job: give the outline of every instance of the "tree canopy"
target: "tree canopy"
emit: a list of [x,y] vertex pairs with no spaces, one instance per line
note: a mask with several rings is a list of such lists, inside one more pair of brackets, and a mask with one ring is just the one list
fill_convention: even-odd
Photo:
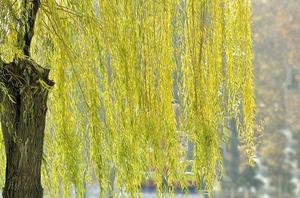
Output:
[[[227,126],[231,117],[237,120],[238,132],[251,164],[254,156],[253,129],[255,101],[254,103],[251,45],[251,32],[250,25],[251,9],[250,0],[150,0],[127,0],[121,1],[97,0],[42,0],[36,19],[33,40],[31,46],[31,58],[20,52],[18,38],[20,31],[20,19],[27,14],[19,11],[25,1],[0,0],[0,48],[1,64],[12,61],[16,57],[32,59],[40,65],[51,70],[49,77],[55,81],[55,86],[51,90],[48,103],[48,112],[44,152],[43,175],[43,185],[52,196],[64,191],[64,197],[68,196],[71,188],[74,187],[79,198],[84,191],[84,181],[91,180],[91,172],[95,173],[102,194],[111,191],[111,179],[113,171],[115,186],[133,194],[138,193],[140,185],[145,179],[152,178],[158,186],[162,185],[164,175],[169,187],[174,185],[185,188],[190,180],[200,185],[205,182],[205,189],[210,189],[222,173],[221,147],[228,137]],[[193,161],[186,160],[186,150],[184,146],[187,140],[194,144]],[[4,164],[1,160],[0,173],[0,182],[3,182]],[[188,166],[192,167],[192,175],[185,175]],[[1,85],[1,90],[5,94],[5,85]],[[175,82],[179,89],[173,89]],[[175,120],[175,110],[179,112]],[[4,151],[2,143],[0,149]]]

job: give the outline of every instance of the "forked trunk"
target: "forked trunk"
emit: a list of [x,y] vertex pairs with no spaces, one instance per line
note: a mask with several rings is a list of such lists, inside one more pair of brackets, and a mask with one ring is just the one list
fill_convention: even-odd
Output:
[[52,86],[53,82],[47,79],[49,71],[39,66],[31,60],[19,59],[15,59],[13,63],[3,64],[0,75],[1,83],[5,84],[2,89],[1,97],[2,103],[1,122],[4,141],[6,154],[6,179],[3,191],[3,198],[41,198],[43,195],[43,189],[41,183],[41,167],[43,151],[43,143],[47,105],[48,88]]

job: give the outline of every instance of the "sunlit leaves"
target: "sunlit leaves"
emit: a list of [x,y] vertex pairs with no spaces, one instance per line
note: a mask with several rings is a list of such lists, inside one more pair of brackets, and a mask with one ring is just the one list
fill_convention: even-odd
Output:
[[[45,164],[44,184],[52,196],[62,193],[67,197],[71,188],[75,187],[77,196],[81,197],[84,191],[84,182],[90,179],[90,175],[94,174],[99,184],[101,196],[106,196],[116,188],[133,196],[138,194],[142,183],[147,179],[153,179],[157,185],[157,191],[173,190],[177,187],[187,188],[188,181],[204,184],[203,189],[211,190],[222,170],[221,145],[227,136],[226,129],[229,117],[240,118],[240,136],[245,144],[251,160],[253,156],[253,132],[254,106],[252,80],[250,20],[250,6],[248,0],[198,0],[156,0],[118,1],[104,0],[94,1],[74,0],[56,1],[44,0],[38,13],[32,49],[33,58],[42,65],[51,69],[51,75],[56,84],[50,96],[45,145]],[[193,161],[187,161],[185,144],[189,141],[194,144]],[[7,37],[1,46],[10,45],[15,39]],[[186,175],[187,167],[191,167],[191,174]],[[175,110],[178,111],[179,119],[175,120]],[[177,86],[177,91],[173,91],[174,82]],[[10,50],[13,55],[16,51]]]

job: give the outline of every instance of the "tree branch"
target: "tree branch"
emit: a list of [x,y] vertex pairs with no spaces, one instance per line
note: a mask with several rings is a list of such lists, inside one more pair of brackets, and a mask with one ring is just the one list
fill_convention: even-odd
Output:
[[0,75],[1,73],[5,63],[2,59],[1,54],[0,55]]
[[19,23],[18,42],[18,46],[23,52],[26,56],[30,56],[30,47],[32,38],[34,34],[34,29],[36,17],[36,15],[40,6],[40,0],[23,0],[22,2],[21,11],[19,19]]

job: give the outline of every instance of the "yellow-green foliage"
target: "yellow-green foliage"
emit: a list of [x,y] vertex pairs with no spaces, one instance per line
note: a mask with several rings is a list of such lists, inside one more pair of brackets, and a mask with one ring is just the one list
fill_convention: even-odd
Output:
[[[75,187],[77,196],[82,197],[85,181],[91,181],[91,174],[94,173],[100,186],[102,196],[112,192],[111,178],[115,176],[115,188],[129,193],[132,197],[139,194],[139,188],[146,179],[153,178],[158,186],[162,185],[164,176],[170,188],[174,185],[185,188],[189,179],[199,185],[204,181],[206,189],[211,190],[222,170],[221,146],[228,136],[226,128],[228,120],[233,117],[239,120],[239,133],[251,163],[254,155],[253,133],[254,107],[250,20],[250,0],[121,0],[41,0],[41,5],[37,18],[31,53],[34,59],[43,66],[51,69],[51,77],[56,83],[50,94],[44,153],[44,170],[43,181],[47,191],[54,197],[62,193],[68,198],[71,187]],[[0,0],[0,53],[3,60],[8,61],[18,52],[16,48],[16,32],[19,1]],[[194,143],[194,159],[192,163],[192,175],[188,177],[184,174],[189,163],[186,159],[184,144],[188,139]],[[174,109],[172,103],[174,95],[178,95],[179,122],[176,129]],[[173,93],[173,83],[178,85],[178,93]],[[0,176],[3,176],[3,164],[0,170]],[[173,73],[178,74],[173,79]]]

